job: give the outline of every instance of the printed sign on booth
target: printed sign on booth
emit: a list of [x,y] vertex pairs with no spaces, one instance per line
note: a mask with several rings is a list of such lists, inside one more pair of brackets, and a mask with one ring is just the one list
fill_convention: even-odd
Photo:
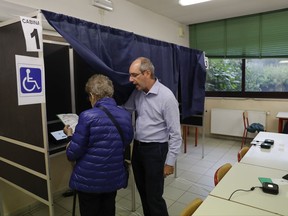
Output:
[[28,93],[38,93],[42,92],[42,85],[41,81],[42,77],[41,70],[40,68],[26,67],[20,67],[20,73],[21,91],[22,95],[24,95]]
[[24,35],[26,43],[26,50],[29,51],[43,51],[43,47],[42,30],[42,24],[40,20],[35,18],[27,17],[20,16],[20,19]]
[[25,56],[16,55],[16,65],[18,96],[18,105],[34,104],[39,103],[45,103],[45,84],[44,67],[43,58],[37,58]]

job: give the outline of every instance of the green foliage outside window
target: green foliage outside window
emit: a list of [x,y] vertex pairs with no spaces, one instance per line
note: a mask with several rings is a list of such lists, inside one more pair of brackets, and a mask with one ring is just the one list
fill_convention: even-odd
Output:
[[[206,91],[217,92],[284,92],[288,92],[288,64],[282,63],[284,59],[246,59],[245,62],[246,67],[242,67],[242,62],[244,63],[244,60],[240,59],[209,59],[209,68],[207,72],[206,85]],[[245,91],[242,91],[242,74],[245,75]],[[244,69],[242,72],[242,68]]]
[[206,83],[206,91],[241,91],[241,81],[242,77],[241,64],[241,60],[237,59],[209,59],[209,68],[207,72]]
[[245,90],[253,92],[288,92],[288,64],[284,63],[280,63],[282,59],[248,59],[246,65],[246,73]]

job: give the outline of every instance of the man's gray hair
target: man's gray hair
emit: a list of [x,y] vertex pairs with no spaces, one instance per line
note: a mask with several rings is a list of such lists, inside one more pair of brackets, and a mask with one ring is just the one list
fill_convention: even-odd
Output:
[[149,59],[145,57],[140,57],[136,59],[139,60],[140,60],[141,64],[140,63],[140,67],[139,69],[142,74],[143,72],[148,70],[149,71],[151,72],[151,78],[154,79],[155,77],[154,69],[155,71],[155,69],[153,64],[150,59]]

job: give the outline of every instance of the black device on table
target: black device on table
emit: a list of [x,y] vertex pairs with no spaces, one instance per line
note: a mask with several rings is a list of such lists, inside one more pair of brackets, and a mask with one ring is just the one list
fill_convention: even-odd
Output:
[[262,188],[263,192],[276,195],[279,193],[279,186],[276,184],[269,182],[263,182],[262,184]]
[[282,177],[282,178],[286,180],[288,180],[288,174],[287,174]]
[[270,139],[265,139],[263,143],[261,143],[260,147],[266,149],[270,149],[273,144],[274,144],[274,140]]
[[266,139],[265,138],[264,143],[269,143],[267,144],[273,145],[274,144],[274,140],[270,139]]
[[261,143],[260,147],[266,149],[270,149],[271,148],[271,144],[263,142],[264,143]]

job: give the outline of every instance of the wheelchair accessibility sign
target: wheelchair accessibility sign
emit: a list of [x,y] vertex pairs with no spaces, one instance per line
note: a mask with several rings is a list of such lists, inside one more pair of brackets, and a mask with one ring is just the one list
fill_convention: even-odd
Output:
[[17,76],[18,98],[18,105],[22,105],[40,103],[45,103],[45,93],[44,66],[43,59],[25,56],[16,55],[16,70]]
[[38,93],[42,92],[41,73],[41,69],[39,68],[33,68],[25,67],[21,67],[20,70],[20,75],[21,89],[21,93],[23,94]]

